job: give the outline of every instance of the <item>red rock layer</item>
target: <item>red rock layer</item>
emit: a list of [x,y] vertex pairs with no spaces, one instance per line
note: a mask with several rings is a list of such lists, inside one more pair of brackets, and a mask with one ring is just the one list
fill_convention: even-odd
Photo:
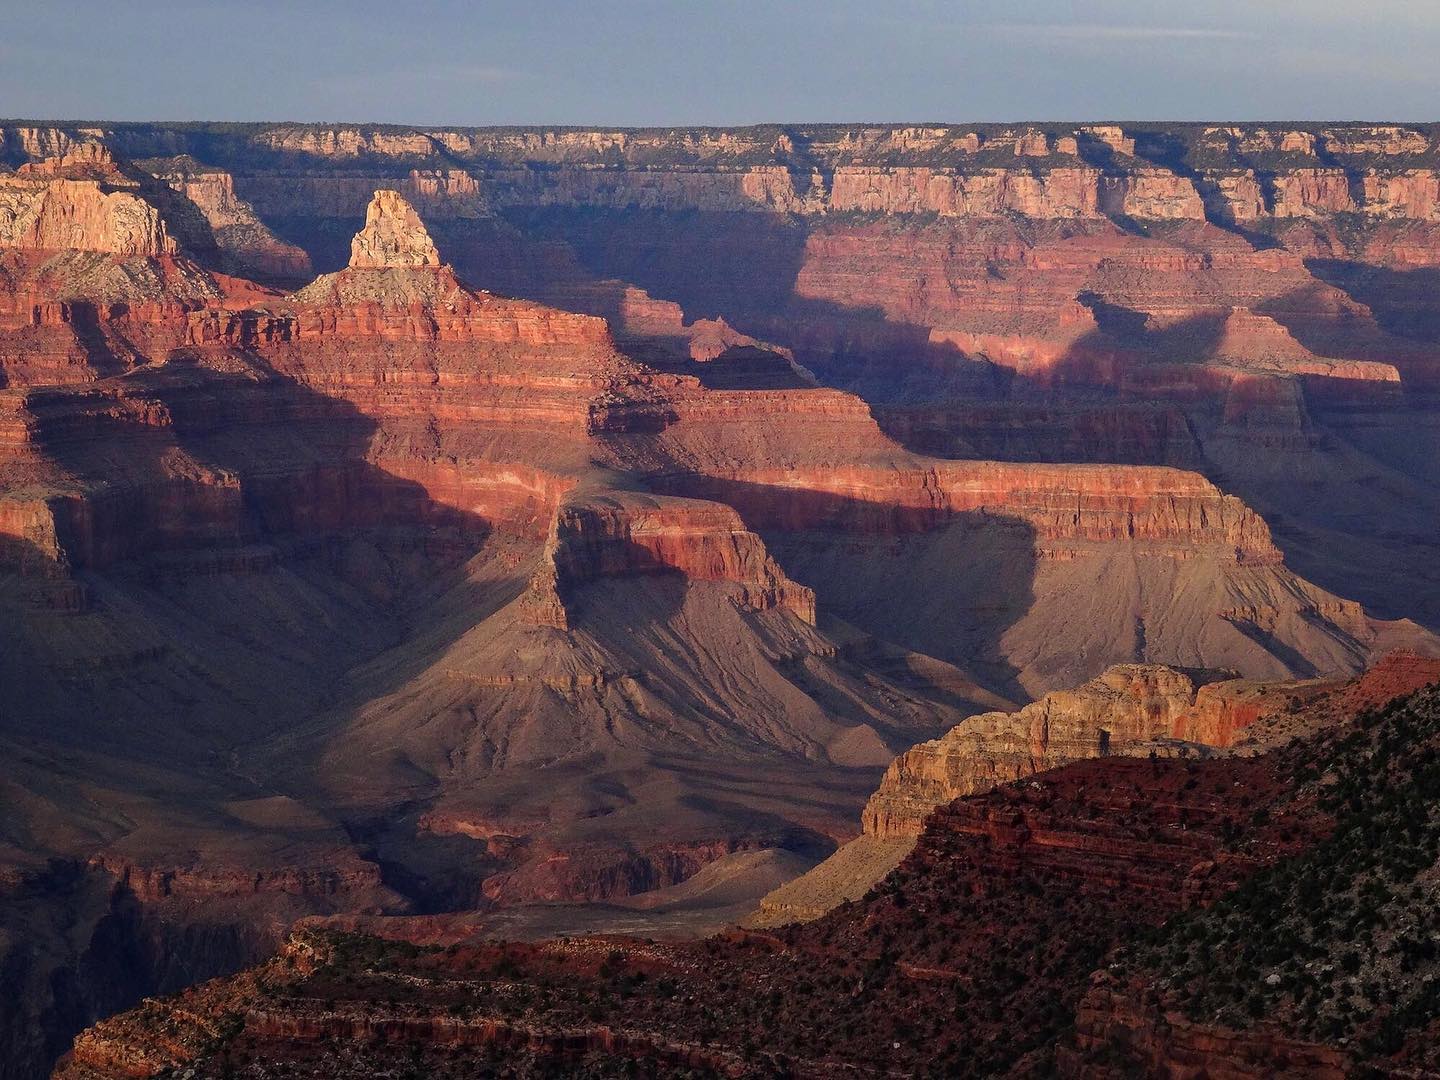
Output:
[[1241,679],[1198,684],[1193,675],[1158,665],[1117,665],[1075,690],[1054,691],[1016,713],[987,713],[964,720],[939,739],[912,748],[893,761],[861,817],[865,834],[880,837],[919,835],[930,812],[952,800],[1086,758],[1154,752],[1159,739],[1176,738],[1219,747],[1227,746],[1265,713],[1278,711],[1286,702],[1263,686]]
[[759,537],[745,528],[736,512],[728,506],[688,499],[622,494],[614,494],[574,500],[562,505],[551,527],[545,555],[555,574],[555,589],[562,597],[577,585],[600,577],[662,571],[680,572],[689,580],[732,582],[740,586],[736,602],[753,610],[784,609],[811,625],[815,620],[814,592],[787,579],[765,549]]
[[1340,1080],[1353,1074],[1353,1063],[1343,1049],[1296,1039],[1263,1022],[1246,1031],[1233,1031],[1193,1022],[1177,1011],[1167,1010],[1162,1002],[1136,996],[1137,988],[1126,987],[1104,972],[1098,972],[1077,1011],[1073,1047],[1062,1055],[1062,1076],[1092,1080],[1116,1076],[1118,1071],[1095,1060],[1113,1047],[1122,1047],[1127,1064],[1144,1070],[1145,1074],[1183,1080],[1266,1080],[1277,1077],[1312,1078],[1316,1080]]
[[988,462],[917,462],[884,466],[836,468],[821,474],[806,471],[741,468],[722,476],[707,476],[695,481],[698,489],[733,504],[751,524],[792,531],[832,528],[888,534],[930,528],[960,514],[977,513],[1021,521],[1033,528],[1040,544],[1063,551],[1067,543],[1121,541],[1145,543],[1182,560],[1198,548],[1217,551],[1238,562],[1273,565],[1281,559],[1262,520],[1237,499],[1225,495],[1197,474],[1161,468],[1011,464]]

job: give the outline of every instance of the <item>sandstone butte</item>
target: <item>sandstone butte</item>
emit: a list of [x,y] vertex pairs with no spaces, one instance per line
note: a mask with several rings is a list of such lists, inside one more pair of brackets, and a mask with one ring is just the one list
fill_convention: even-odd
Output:
[[[1436,650],[1433,344],[1434,130],[1383,126],[1122,128],[852,128],[615,132],[42,125],[0,124],[0,675],[17,690],[0,726],[0,749],[16,764],[0,795],[9,1006],[0,1033],[18,1061],[49,1061],[80,1025],[149,993],[260,958],[298,915],[627,900],[775,853],[812,863],[855,835],[862,807],[894,756],[981,713],[998,728],[971,765],[928,764],[937,786],[1054,763],[1099,741],[1085,725],[1041,740],[995,717],[1128,662],[1272,681],[1347,676],[1393,649]],[[1195,685],[1185,734],[1136,714],[1133,730],[1222,743],[1250,702]],[[144,957],[132,973],[94,976],[62,1002],[50,988],[112,926]],[[40,931],[45,910],[66,911],[73,931]]]

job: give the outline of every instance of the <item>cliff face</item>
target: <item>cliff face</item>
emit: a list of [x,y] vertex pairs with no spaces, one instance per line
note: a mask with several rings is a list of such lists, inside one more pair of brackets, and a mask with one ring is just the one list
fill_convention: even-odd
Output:
[[1318,680],[1271,683],[1225,677],[1224,673],[1183,671],[1156,665],[1117,665],[1077,688],[1052,692],[1015,712],[987,712],[963,720],[938,739],[919,744],[895,758],[862,813],[862,834],[810,871],[766,895],[746,925],[771,926],[810,921],[859,896],[890,872],[912,849],[931,814],[952,801],[1075,762],[1093,758],[1132,757],[1205,759],[1227,751],[1249,755],[1344,723],[1355,713],[1385,704],[1440,679],[1440,660],[1399,651],[1386,656],[1361,676],[1346,683]]
[[140,182],[124,173],[110,150],[100,142],[83,142],[69,147],[64,153],[23,164],[15,173],[0,179],[0,248],[51,252],[73,250],[107,253],[122,256],[156,256],[176,254],[176,244],[157,208],[140,195]]
[[[1290,1037],[1278,1026],[1257,1026],[1256,1030],[1241,1032],[1191,1022],[1177,1014],[1156,1015],[1148,1001],[1142,1006],[1105,976],[1098,976],[1077,1010],[1077,1041],[1088,1049],[1124,1041],[1129,1059],[1144,1063],[1144,1067],[1176,1077],[1216,1076],[1232,1080],[1279,1076],[1314,1077],[1320,1080],[1338,1080],[1351,1074],[1353,1063],[1342,1048]],[[1067,1075],[1081,1077],[1106,1077],[1116,1075],[1111,1066],[1067,1061]]]
[[[1218,189],[1216,212],[1247,220],[1268,212],[1281,216],[1320,215],[1358,208],[1377,215],[1397,213],[1396,201],[1366,190],[1399,177],[1414,184],[1432,175],[1437,140],[1433,127],[1334,125],[1291,130],[1193,125],[1058,128],[1053,126],[817,127],[624,131],[432,129],[256,125],[223,133],[128,124],[108,129],[9,127],[4,146],[11,155],[44,155],[97,135],[134,158],[187,153],[269,161],[308,159],[395,169],[435,160],[457,161],[483,175],[496,202],[586,201],[592,203],[816,213],[839,210],[957,213],[1017,211],[1034,216],[1081,216],[1116,210],[1135,217],[1199,219],[1210,211],[1200,189]],[[1426,203],[1401,204],[1412,217],[1429,212]]]
[[[33,172],[50,149],[73,156],[97,146],[132,157],[176,192],[229,264],[294,281],[301,264],[269,226],[299,239],[316,266],[335,266],[345,257],[336,239],[379,187],[393,187],[440,227],[461,269],[478,282],[553,300],[587,286],[592,307],[619,315],[621,308],[594,279],[632,278],[656,296],[721,307],[728,325],[752,332],[782,328],[824,368],[863,334],[897,335],[862,313],[875,303],[891,319],[925,329],[938,359],[950,348],[1048,379],[1119,384],[1147,394],[1134,369],[1176,360],[1165,348],[1114,340],[1075,306],[1089,294],[1151,321],[1154,329],[1267,304],[1284,310],[1324,339],[1343,318],[1342,345],[1289,372],[1348,382],[1394,381],[1397,352],[1410,378],[1433,383],[1434,358],[1366,323],[1368,296],[1307,262],[1352,260],[1347,223],[1357,218],[1375,239],[1358,263],[1411,267],[1427,246],[1381,235],[1400,221],[1422,231],[1434,223],[1434,130],[1394,128],[1394,138],[1372,137],[1367,126],[1288,131],[1192,126],[1127,130],[978,127],[624,132],[240,128],[222,132],[127,124],[110,129],[9,129],[5,154]],[[763,278],[742,282],[725,234],[737,212],[763,220],[740,227],[769,237],[755,252]],[[691,287],[701,252],[719,254],[720,294],[706,300]],[[1183,377],[1190,395],[1212,396],[1224,375],[1171,372],[1162,381]],[[580,235],[548,236],[545,215],[589,214]],[[807,316],[807,299],[839,305],[828,324]],[[664,216],[684,213],[703,217],[673,234]],[[641,238],[623,235],[637,215],[651,231]],[[1045,282],[1016,292],[1041,271]]]
[[69,249],[109,253],[124,256],[159,256],[175,253],[175,245],[154,207],[127,191],[106,191],[99,180],[41,180],[30,182],[16,178],[0,189],[0,246],[21,250],[56,251]]
[[1144,755],[1156,751],[1175,752],[1160,740],[1177,739],[1226,748],[1265,711],[1278,711],[1285,703],[1277,692],[1257,700],[1250,682],[1239,680],[1200,683],[1191,674],[1155,665],[1118,665],[1075,690],[1055,691],[1015,713],[985,713],[965,720],[939,739],[910,749],[889,766],[879,788],[867,804],[861,823],[866,834],[881,837],[919,835],[930,811],[961,796],[978,792],[1077,760],[1112,755]]
[[[383,195],[355,243],[355,263],[285,297],[206,269],[187,248],[168,256],[25,252],[17,311],[35,295],[52,344],[74,335],[75,372],[39,368],[31,321],[0,332],[9,354],[0,470],[6,679],[32,689],[0,734],[19,771],[5,780],[3,859],[75,858],[175,938],[243,939],[187,969],[209,975],[253,957],[291,918],[314,912],[610,898],[678,883],[720,856],[761,847],[824,851],[892,751],[967,711],[961,694],[868,672],[817,630],[814,593],[789,579],[729,505],[645,492],[626,453],[675,420],[673,400],[705,401],[701,378],[648,367],[620,353],[604,320],[472,290],[444,265],[412,208]],[[139,972],[107,993],[91,985],[84,936],[32,920],[5,941],[5,969],[17,974],[17,1031],[38,1016],[47,1038],[15,1050],[16,1068],[33,1073],[76,1025],[170,983]],[[276,753],[257,785],[224,765],[306,719],[328,732]],[[764,428],[765,411],[805,413],[804,395],[739,393],[713,412]],[[114,303],[64,299],[90,280],[72,271],[80,257],[135,287]],[[797,780],[820,794],[797,812],[772,792]],[[343,840],[341,821],[367,821],[365,842]],[[865,408],[840,393],[816,394],[861,418]],[[179,968],[188,952],[169,943],[158,950]],[[69,785],[102,776],[78,799]],[[50,745],[59,761],[18,747]],[[58,997],[74,978],[78,1003]]]
[[833,524],[833,507],[838,503],[855,505],[853,528],[889,533],[926,530],[965,514],[993,514],[1025,523],[1039,542],[1060,553],[1070,544],[1131,540],[1174,552],[1213,549],[1238,562],[1273,564],[1281,560],[1263,521],[1240,501],[1225,495],[1197,474],[1156,468],[1016,465],[997,463],[916,463],[914,470],[857,467],[819,472],[742,468],[698,482],[707,489],[725,493],[748,517],[773,529],[797,532]]

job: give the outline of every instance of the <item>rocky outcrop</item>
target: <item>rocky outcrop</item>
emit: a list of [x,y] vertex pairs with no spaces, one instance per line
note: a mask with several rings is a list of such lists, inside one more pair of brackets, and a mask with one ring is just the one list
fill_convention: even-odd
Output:
[[157,206],[145,198],[142,181],[126,171],[109,147],[98,141],[65,142],[62,153],[24,163],[12,176],[0,175],[0,249],[43,252],[86,251],[125,257],[157,257],[177,254],[177,244]]
[[[930,811],[953,800],[1077,760],[1111,755],[1144,754],[1156,748],[1156,739],[1177,738],[1226,746],[1263,708],[1257,702],[1237,711],[1234,707],[1235,691],[1248,684],[1202,683],[1197,676],[1158,665],[1117,665],[1077,689],[1052,692],[1016,713],[988,713],[965,720],[939,739],[910,749],[892,763],[861,817],[865,833],[881,837],[919,835]],[[1265,702],[1273,710],[1282,703]]]
[[[523,1071],[567,1048],[568,1064],[604,1076],[632,1070],[638,1048],[685,1044],[694,1062],[736,1077],[959,1074],[967,1069],[1096,1078],[1153,1074],[1185,1077],[1348,1076],[1361,1067],[1410,1076],[1434,1072],[1433,951],[1421,945],[1378,992],[1343,974],[1351,945],[1388,953],[1301,903],[1275,903],[1295,888],[1343,904],[1360,870],[1431,860],[1403,837],[1417,810],[1429,826],[1434,742],[1440,723],[1433,690],[1357,717],[1364,679],[1300,705],[1329,717],[1311,737],[1257,756],[1196,760],[1115,758],[1078,762],[955,801],[932,814],[909,856],[868,891],[812,923],[759,932],[727,932],[700,942],[585,936],[518,944],[485,939],[470,917],[310,920],[268,964],[109,1020],[83,1035],[57,1075],[85,1080],[227,1066],[261,1073],[293,1059],[298,1045],[336,1077],[367,1076],[405,1054],[420,1065],[469,1063],[466,1047],[503,1043],[506,1064]],[[1341,985],[1352,995],[1394,992],[1404,1007],[1377,1015],[1340,1001],[1326,1007],[1355,1037],[1308,1037],[1290,1007],[1313,981]],[[1424,888],[1366,889],[1406,922],[1430,908]],[[1372,682],[1396,686],[1434,674],[1401,657]],[[1298,922],[1327,935],[1299,955],[1285,937]],[[1388,829],[1349,831],[1356,816],[1382,814]],[[1236,923],[1264,926],[1273,937],[1226,933]],[[1231,1023],[1195,1015],[1199,995],[1208,1014],[1250,1019]]]
[[[503,299],[470,289],[460,282],[450,267],[441,265],[433,240],[413,208],[397,192],[377,191],[367,210],[365,227],[353,237],[351,263],[346,269],[320,277],[281,303],[240,312],[208,313],[191,321],[190,339],[196,345],[232,345],[279,353],[307,338],[383,338],[423,346],[464,342],[536,349],[589,347],[614,370],[624,368],[604,320],[522,301]],[[539,370],[509,376],[517,384],[540,382]],[[593,364],[585,364],[573,376],[593,384]],[[287,372],[294,371],[299,356],[277,360]],[[459,362],[488,368],[487,359],[454,358]],[[433,365],[427,355],[413,361]]]
[[188,315],[205,308],[220,309],[232,301],[241,306],[268,294],[268,289],[219,273],[214,238],[191,206],[150,176],[117,159],[108,147],[95,141],[62,142],[64,153],[22,165],[14,174],[0,176],[0,382],[7,386],[85,383],[130,369],[183,343]]
[[1087,460],[1098,463],[1161,465],[1192,469],[1203,461],[1201,446],[1181,406],[1143,403],[1080,403],[959,401],[945,404],[886,403],[875,409],[876,419],[885,432],[907,448],[935,457],[1023,461]]
[[372,269],[394,267],[440,267],[439,255],[424,225],[411,205],[395,190],[382,190],[376,192],[366,212],[365,226],[353,239],[349,266],[354,269]]
[[783,609],[812,625],[816,619],[814,591],[789,580],[770,557],[759,537],[745,528],[738,514],[728,506],[691,499],[617,494],[566,501],[553,521],[545,552],[546,574],[554,574],[554,589],[562,599],[583,583],[607,576],[675,571],[689,580],[730,582],[738,586],[735,602],[751,610]]
[[1318,376],[1355,382],[1400,383],[1400,374],[1392,364],[1358,360],[1330,360],[1317,356],[1298,341],[1289,329],[1272,317],[1238,307],[1232,309],[1225,318],[1213,353],[1219,362],[1241,365],[1249,371],[1276,371],[1305,376]]
[[1185,671],[1154,664],[1117,664],[1076,689],[1055,691],[1015,712],[988,712],[968,718],[935,740],[917,745],[894,759],[861,816],[863,834],[810,872],[765,896],[752,922],[761,926],[813,920],[878,881],[925,830],[927,821],[941,806],[1079,761],[1109,757],[1202,758],[1245,741],[1247,754],[1294,737],[1297,711],[1321,726],[1334,723],[1385,692],[1371,687],[1410,691],[1440,676],[1440,661],[1397,652],[1345,687],[1338,707],[1326,701],[1338,684],[1319,681],[1270,683],[1226,677],[1225,673]]
[[78,250],[128,256],[158,256],[175,254],[176,246],[156,208],[128,190],[110,190],[99,180],[0,178],[0,248],[34,251]]
[[968,717],[937,739],[911,747],[893,760],[860,817],[862,833],[808,873],[764,896],[749,923],[762,926],[813,921],[846,901],[857,899],[907,855],[933,813],[954,801],[1081,760],[1120,756],[1205,757],[1211,747],[1230,747],[1254,724],[1318,692],[1316,685],[1266,684],[1226,677],[1220,672],[1180,671],[1157,664],[1118,664],[1074,690],[1057,690],[1012,713],[991,712]]

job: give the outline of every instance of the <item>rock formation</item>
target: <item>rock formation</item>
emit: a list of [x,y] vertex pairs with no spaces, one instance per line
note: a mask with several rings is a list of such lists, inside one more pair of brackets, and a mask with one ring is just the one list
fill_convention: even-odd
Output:
[[617,495],[563,503],[552,523],[545,554],[546,572],[554,574],[555,588],[564,595],[597,578],[668,570],[695,581],[716,580],[740,584],[739,603],[752,610],[786,609],[809,625],[815,622],[814,592],[787,579],[766,551],[760,538],[744,528],[738,515],[726,505],[693,500]]
[[1272,686],[1262,699],[1253,692],[1256,684],[1246,680],[1201,681],[1203,677],[1157,665],[1117,665],[1074,690],[1054,691],[1015,713],[987,713],[966,719],[937,740],[918,745],[894,760],[861,818],[865,834],[881,837],[919,835],[930,811],[953,800],[1078,760],[1103,756],[1177,752],[1165,740],[1182,740],[1213,747],[1228,747],[1267,710],[1278,711],[1300,687]]
[[81,143],[60,156],[25,165],[14,176],[0,177],[0,248],[27,251],[88,251],[123,256],[159,256],[176,254],[176,246],[156,208],[132,191],[119,171],[112,153],[100,143]]
[[349,265],[353,269],[371,269],[395,267],[440,267],[440,259],[434,244],[415,210],[398,192],[391,190],[377,191],[366,212],[365,227],[353,238]]
[[[20,689],[0,722],[0,751],[16,764],[0,789],[0,868],[17,890],[60,895],[50,861],[69,868],[61,922],[18,920],[41,943],[13,967],[47,1054],[78,1022],[169,984],[153,971],[56,999],[113,896],[137,936],[157,926],[218,943],[192,969],[209,975],[269,948],[285,922],[307,911],[501,909],[534,901],[600,902],[679,884],[713,862],[770,852],[812,863],[855,835],[861,808],[895,754],[987,712],[967,753],[913,770],[941,795],[1100,749],[1098,719],[1047,714],[1044,694],[1138,661],[1273,680],[1349,675],[1395,647],[1434,651],[1433,450],[1430,128],[1176,129],[975,126],[650,132],[18,125],[1,126],[0,351],[0,677]],[[1105,730],[1226,744],[1270,706],[1248,682],[1205,684],[1180,672]],[[863,865],[883,873],[902,853],[887,831]],[[923,812],[895,804],[893,833]]]
[[[816,919],[845,901],[857,899],[908,855],[931,813],[953,801],[1080,760],[1115,756],[1200,758],[1238,743],[1253,726],[1331,688],[1326,683],[1267,683],[1229,678],[1222,673],[1183,671],[1159,665],[1125,664],[1113,666],[1075,689],[1053,691],[1017,711],[983,713],[963,720],[938,739],[919,744],[895,758],[861,815],[862,833],[813,870],[765,896],[748,924],[762,927]],[[1268,739],[1279,739],[1282,733],[1266,731]]]

